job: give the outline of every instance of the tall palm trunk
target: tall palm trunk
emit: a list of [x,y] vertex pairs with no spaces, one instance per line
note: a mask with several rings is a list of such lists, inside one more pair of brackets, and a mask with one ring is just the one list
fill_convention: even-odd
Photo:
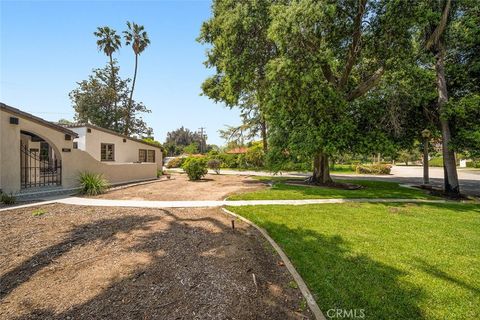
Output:
[[322,152],[318,152],[314,157],[314,168],[313,175],[311,178],[311,182],[318,184],[328,184],[333,182],[332,178],[331,178],[329,169],[328,156],[326,153]]
[[133,80],[132,84],[132,88],[130,94],[129,103],[126,112],[125,126],[124,135],[128,135],[130,131],[130,121],[131,115],[132,101],[135,85],[137,73],[138,61],[138,54],[135,54],[135,67]]
[[114,128],[116,132],[118,129],[118,109],[117,102],[118,98],[116,88],[116,79],[114,67],[112,54],[109,55],[110,60],[111,72],[111,85],[115,95],[114,102]]
[[460,189],[457,172],[454,152],[449,146],[451,139],[451,133],[448,119],[443,118],[445,106],[448,101],[448,94],[445,76],[445,50],[443,44],[439,43],[435,66],[437,81],[438,101],[438,105],[440,113],[440,121],[442,136],[442,149],[444,173],[444,185],[445,193],[451,196],[458,197],[460,194]]

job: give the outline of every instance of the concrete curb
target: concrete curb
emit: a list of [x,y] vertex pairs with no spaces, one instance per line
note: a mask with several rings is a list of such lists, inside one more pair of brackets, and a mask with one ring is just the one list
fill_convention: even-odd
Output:
[[224,212],[239,219],[257,229],[272,246],[276,251],[279,255],[285,265],[297,284],[302,294],[306,300],[309,307],[312,312],[317,320],[326,320],[326,319],[316,302],[308,287],[287,256],[277,243],[271,238],[265,230],[249,220],[226,209],[222,208]]

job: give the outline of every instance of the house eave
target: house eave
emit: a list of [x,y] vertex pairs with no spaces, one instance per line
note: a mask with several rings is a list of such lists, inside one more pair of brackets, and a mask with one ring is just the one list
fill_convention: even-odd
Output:
[[34,122],[64,133],[70,135],[74,138],[78,137],[77,133],[69,129],[38,117],[26,112],[22,111],[19,109],[10,106],[0,102],[0,110],[13,114],[17,116],[26,120]]

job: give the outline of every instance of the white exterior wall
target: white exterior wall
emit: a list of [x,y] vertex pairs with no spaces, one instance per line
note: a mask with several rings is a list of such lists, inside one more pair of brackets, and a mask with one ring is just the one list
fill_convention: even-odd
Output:
[[[54,129],[18,115],[4,110],[0,110],[0,152],[1,156],[0,161],[0,189],[8,193],[16,193],[20,191],[21,179],[20,171],[21,167],[20,147],[21,135],[21,130],[28,131],[41,137],[51,145],[56,155],[62,162],[63,167],[77,165],[73,157],[71,152],[62,152],[63,148],[73,150],[73,142],[70,140],[65,140],[65,133]],[[15,117],[19,119],[19,125],[9,123],[10,117]],[[62,185],[65,186],[67,176],[63,174],[66,170],[63,170],[62,177]]]
[[[156,147],[120,136],[106,132],[93,128],[89,128],[92,132],[87,132],[87,127],[82,127],[78,128],[69,128],[80,136],[73,141],[78,142],[78,149],[85,151],[91,155],[96,160],[101,161],[101,143],[114,144],[114,163],[133,163],[139,161],[139,149],[150,150],[155,150],[155,161],[158,169],[162,169],[162,153],[160,148]],[[106,162],[113,162],[111,161],[103,161]],[[126,142],[123,141],[125,138]]]
[[72,128],[71,130],[77,133],[79,137],[74,139],[75,140],[73,141],[78,143],[78,149],[85,151],[86,151],[86,134],[87,128],[83,127],[84,128]]
[[[96,132],[90,146],[93,153],[97,152],[97,158],[88,152],[73,148],[73,140],[65,140],[65,133],[41,123],[0,108],[0,188],[5,192],[14,194],[21,191],[21,178],[20,171],[21,161],[20,152],[21,130],[30,132],[44,139],[53,149],[57,158],[62,161],[62,188],[73,188],[78,186],[78,176],[81,171],[88,171],[104,174],[107,180],[113,184],[131,182],[156,178],[157,170],[161,167],[162,155],[160,149],[130,140],[124,143],[121,137],[102,132],[92,129],[92,133]],[[100,156],[100,142],[115,143],[116,162],[99,162]],[[138,150],[140,149],[156,149],[156,163],[131,163],[138,160]],[[19,118],[19,125],[9,123],[10,117]],[[87,139],[84,143],[87,147],[89,142]],[[94,146],[98,142],[98,149]]]

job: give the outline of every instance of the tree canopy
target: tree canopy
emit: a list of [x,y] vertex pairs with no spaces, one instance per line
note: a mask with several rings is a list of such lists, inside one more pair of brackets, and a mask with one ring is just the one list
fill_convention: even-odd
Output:
[[[114,68],[116,68],[114,81],[116,90],[114,91],[111,85],[111,68],[109,64],[103,68],[95,69],[88,79],[77,83],[78,87],[71,91],[69,95],[75,111],[75,121],[83,123],[90,123],[101,127],[106,128],[122,133],[127,122],[125,111],[129,104],[129,87],[130,79],[121,79],[118,75],[118,68],[114,63]],[[152,130],[142,118],[140,113],[147,113],[151,111],[141,102],[132,101],[132,112],[128,114],[130,118],[128,120],[131,125],[130,133],[142,136],[152,136]],[[118,101],[118,107],[114,108],[114,100]]]
[[479,29],[479,2],[474,0],[428,0],[415,2],[386,0],[344,0],[340,1],[318,0],[272,1],[250,0],[214,0],[212,7],[212,17],[203,24],[199,40],[209,45],[206,65],[216,70],[215,74],[204,81],[202,91],[213,100],[242,110],[243,125],[222,131],[223,135],[240,139],[258,124],[257,117],[268,126],[269,160],[273,166],[284,161],[314,159],[313,183],[328,183],[332,182],[328,169],[329,156],[345,153],[384,153],[394,155],[400,150],[418,148],[418,141],[423,140],[422,131],[427,130],[435,136],[442,133],[445,153],[444,157],[451,157],[453,150],[474,152],[479,149]]

